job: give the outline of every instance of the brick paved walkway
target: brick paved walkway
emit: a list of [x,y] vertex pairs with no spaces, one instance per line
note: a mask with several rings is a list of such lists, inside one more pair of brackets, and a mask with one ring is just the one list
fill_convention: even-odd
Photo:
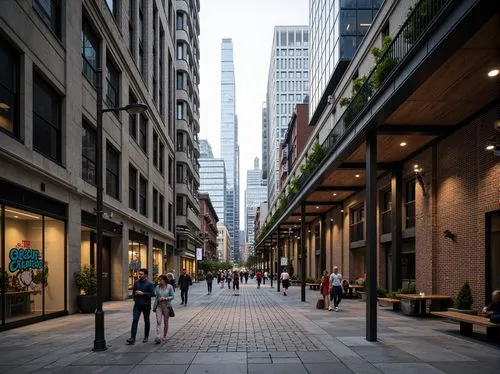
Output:
[[[242,286],[241,296],[235,296],[226,288],[222,290],[215,286],[213,296],[206,295],[206,285],[202,283],[194,285],[190,291],[188,307],[180,306],[178,290],[174,302],[176,317],[171,319],[167,343],[156,345],[152,342],[142,344],[143,322],[139,323],[137,343],[131,346],[124,344],[130,333],[132,301],[105,302],[105,326],[108,351],[95,353],[91,351],[94,335],[94,316],[78,314],[52,320],[0,333],[0,373],[91,373],[121,374],[125,373],[214,374],[382,374],[497,374],[500,366],[500,346],[484,342],[484,331],[478,329],[478,334],[471,338],[464,338],[458,334],[458,326],[439,319],[406,317],[387,308],[378,308],[378,342],[365,341],[365,304],[358,300],[343,300],[338,313],[314,309],[319,292],[307,290],[307,303],[300,303],[300,288],[292,286],[287,297],[266,285],[257,291],[255,283]],[[151,339],[155,330],[152,324]]]
[[284,351],[309,351],[326,350],[325,346],[321,343],[312,341],[307,335],[307,331],[293,319],[288,311],[271,298],[270,294],[263,289],[257,289],[253,286],[242,286],[238,297],[229,290],[225,288],[214,301],[198,313],[186,326],[171,337],[161,350],[167,352],[261,352]]

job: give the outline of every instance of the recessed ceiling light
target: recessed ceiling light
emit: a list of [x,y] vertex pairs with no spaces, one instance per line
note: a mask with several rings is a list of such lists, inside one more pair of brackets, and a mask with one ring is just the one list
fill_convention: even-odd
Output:
[[13,217],[17,219],[19,217],[16,215]]
[[489,71],[488,74],[489,77],[493,77],[497,76],[500,72],[500,70],[498,69],[493,69]]
[[301,218],[299,218],[299,221],[301,221]]
[[345,212],[343,211],[345,210],[341,209],[341,213]]
[[356,174],[355,177],[358,178],[360,177],[360,174]]
[[333,218],[331,218],[330,221],[333,222]]
[[402,147],[404,147],[408,144],[405,142],[401,142],[400,145]]
[[418,163],[417,165],[416,163],[414,166],[414,169],[418,169],[419,167]]
[[311,233],[311,230],[308,230],[309,233]]
[[316,206],[316,209],[319,209],[319,206]]
[[488,145],[486,146],[486,150],[491,151],[489,150],[494,150],[495,148],[495,146],[490,144],[491,145]]
[[333,193],[333,196],[337,196],[337,193]]

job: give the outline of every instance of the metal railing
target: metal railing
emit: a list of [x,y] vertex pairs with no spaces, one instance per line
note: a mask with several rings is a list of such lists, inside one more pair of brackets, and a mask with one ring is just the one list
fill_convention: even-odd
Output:
[[[391,81],[396,70],[400,68],[403,62],[417,47],[442,17],[449,7],[457,6],[459,2],[451,0],[420,0],[409,13],[407,19],[386,49],[357,92],[351,99],[349,104],[320,147],[325,151],[322,158],[314,160],[313,170],[302,174],[298,177],[297,184],[299,191],[303,190],[306,184],[315,176],[317,171],[324,163],[346,136],[350,133],[354,123],[367,109],[372,101]],[[284,209],[277,207],[267,225],[266,229],[270,228],[278,221],[280,215],[284,213]],[[286,199],[288,206],[294,203],[295,196],[288,195]],[[265,229],[259,236],[259,241],[268,234]],[[271,213],[274,208],[270,208]]]

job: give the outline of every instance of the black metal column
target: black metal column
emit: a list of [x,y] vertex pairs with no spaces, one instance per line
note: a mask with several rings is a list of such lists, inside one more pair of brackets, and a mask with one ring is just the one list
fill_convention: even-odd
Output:
[[326,270],[326,229],[327,225],[326,221],[326,217],[327,216],[323,215],[321,216],[320,235],[320,272],[319,276],[321,277],[323,275],[323,271]]
[[366,216],[365,220],[366,224],[367,272],[367,278],[366,282],[367,290],[366,315],[366,339],[369,341],[377,341],[377,296],[376,292],[377,284],[377,187],[377,172],[376,168],[377,156],[377,139],[375,131],[369,131],[366,138]]
[[278,227],[277,242],[277,292],[280,292],[280,288],[281,284],[280,285],[281,265],[281,259],[283,251],[282,244],[281,235],[281,229],[279,225]]
[[300,236],[301,244],[301,301],[304,302],[306,301],[306,291],[305,287],[306,269],[306,249],[305,242],[306,244],[305,236],[306,238],[305,217],[305,211],[306,207],[305,204],[305,200],[301,204],[301,232]]
[[392,235],[391,250],[392,282],[392,291],[398,290],[401,286],[401,263],[402,241],[402,167],[399,163],[392,171],[391,186],[391,231]]
[[273,246],[269,247],[270,264],[269,268],[270,278],[270,287],[273,288],[273,280],[274,274],[273,270],[274,264],[274,256],[272,248],[272,247]]

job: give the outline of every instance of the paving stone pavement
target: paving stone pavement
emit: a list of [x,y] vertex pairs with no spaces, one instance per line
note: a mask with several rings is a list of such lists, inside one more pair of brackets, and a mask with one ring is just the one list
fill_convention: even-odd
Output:
[[152,323],[150,343],[142,343],[143,321],[139,323],[137,342],[133,347],[124,343],[130,332],[132,300],[105,303],[105,325],[108,350],[104,352],[92,352],[94,332],[94,315],[76,314],[0,333],[0,373],[166,373],[199,374],[215,373],[276,374],[315,373],[396,374],[457,374],[475,372],[497,374],[500,366],[500,346],[484,342],[484,332],[479,329],[473,338],[465,338],[459,335],[457,325],[433,318],[418,319],[404,316],[387,308],[378,308],[378,342],[365,341],[365,304],[358,300],[343,300],[339,313],[316,310],[315,305],[320,293],[307,290],[307,303],[300,302],[300,288],[292,287],[286,297],[267,284],[259,290],[253,281],[241,288],[240,296],[234,296],[232,291],[214,286],[213,295],[207,295],[205,283],[195,284],[190,291],[190,301],[188,307],[180,306],[178,290],[174,302],[177,317],[170,319],[168,341],[157,346],[153,342],[156,325]]

